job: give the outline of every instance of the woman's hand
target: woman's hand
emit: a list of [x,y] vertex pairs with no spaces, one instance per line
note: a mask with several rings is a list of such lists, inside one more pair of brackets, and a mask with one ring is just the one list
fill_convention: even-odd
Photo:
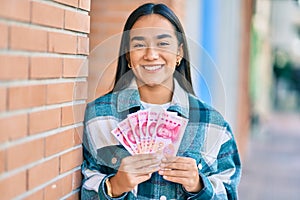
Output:
[[129,156],[122,159],[119,169],[115,176],[111,178],[110,179],[111,184],[112,188],[112,194],[115,196],[119,196],[125,192],[131,191],[134,187],[140,183],[145,181],[151,178],[152,173],[157,171],[159,170],[159,166],[161,162],[161,156],[158,154],[136,154],[138,155]]
[[185,157],[176,157],[171,159],[163,158],[160,167],[159,174],[163,176],[164,179],[173,182],[181,184],[188,192],[193,192],[195,193],[200,191],[203,187],[202,181],[199,176],[198,171],[197,165],[195,160],[191,158]]

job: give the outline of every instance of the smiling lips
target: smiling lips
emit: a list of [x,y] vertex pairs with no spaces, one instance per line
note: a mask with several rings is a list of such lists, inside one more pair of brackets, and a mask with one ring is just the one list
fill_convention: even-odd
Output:
[[162,65],[144,65],[143,68],[149,71],[156,71],[162,68],[164,66]]

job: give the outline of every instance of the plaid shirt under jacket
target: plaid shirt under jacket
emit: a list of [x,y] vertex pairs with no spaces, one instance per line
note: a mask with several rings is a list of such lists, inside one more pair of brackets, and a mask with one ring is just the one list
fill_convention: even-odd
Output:
[[84,161],[82,165],[82,172],[84,176],[81,191],[81,200],[101,199],[99,200],[110,199],[166,200],[173,199],[179,200],[188,199],[200,200],[217,199],[238,199],[237,194],[237,187],[239,183],[241,172],[241,165],[235,140],[231,130],[228,124],[218,112],[204,103],[194,96],[187,93],[183,90],[175,80],[174,94],[168,111],[178,112],[178,115],[189,119],[188,123],[177,154],[179,156],[190,157],[196,160],[198,167],[199,175],[203,181],[205,187],[198,193],[190,193],[185,190],[182,185],[166,181],[157,172],[153,173],[151,179],[138,185],[135,190],[128,192],[117,198],[110,198],[106,193],[105,180],[115,174],[120,164],[121,159],[130,155],[119,143],[112,135],[110,131],[116,127],[118,122],[126,118],[128,114],[144,109],[140,101],[140,97],[135,82],[131,86],[124,90],[107,94],[88,104],[86,109],[84,125],[83,147]]

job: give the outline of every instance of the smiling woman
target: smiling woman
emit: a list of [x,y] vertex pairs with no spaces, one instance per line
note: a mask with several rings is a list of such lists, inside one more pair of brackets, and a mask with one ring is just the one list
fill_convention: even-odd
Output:
[[[83,146],[84,152],[84,161],[82,165],[82,170],[84,177],[81,194],[83,199],[110,199],[114,197],[121,199],[213,199],[237,199],[237,187],[240,177],[240,162],[235,141],[229,125],[218,112],[201,101],[194,94],[190,72],[189,55],[185,35],[179,20],[169,8],[162,4],[152,4],[148,3],[141,6],[131,13],[125,25],[121,43],[114,89],[109,93],[88,104],[84,124]],[[141,143],[142,148],[135,148],[142,132],[145,138],[149,136],[160,138],[160,145],[165,145],[164,149],[151,149],[154,145],[150,142]],[[136,123],[144,125],[137,129],[131,128],[129,118],[136,116]],[[142,130],[150,130],[150,124],[155,135],[149,131],[139,131]],[[154,113],[160,117],[154,118]],[[175,144],[179,144],[178,149]]]
[[[176,63],[180,63],[183,55],[182,45],[177,40],[174,27],[167,19],[157,14],[150,14],[142,17],[135,23],[130,32],[130,40],[129,51],[127,54],[127,61],[135,76],[141,97],[141,100],[151,103],[162,104],[171,101],[173,86],[173,75],[176,67]],[[153,96],[159,96],[153,101]],[[145,25],[149,26],[154,28],[147,28]]]

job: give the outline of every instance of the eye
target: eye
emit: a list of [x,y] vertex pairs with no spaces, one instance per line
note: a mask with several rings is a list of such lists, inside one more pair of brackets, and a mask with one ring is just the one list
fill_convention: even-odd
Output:
[[135,43],[137,44],[133,44],[133,48],[138,48],[136,49],[143,48],[146,46],[144,44],[140,43]]
[[158,45],[159,46],[164,47],[165,46],[169,46],[170,45],[169,42],[161,41],[163,42],[159,42]]

